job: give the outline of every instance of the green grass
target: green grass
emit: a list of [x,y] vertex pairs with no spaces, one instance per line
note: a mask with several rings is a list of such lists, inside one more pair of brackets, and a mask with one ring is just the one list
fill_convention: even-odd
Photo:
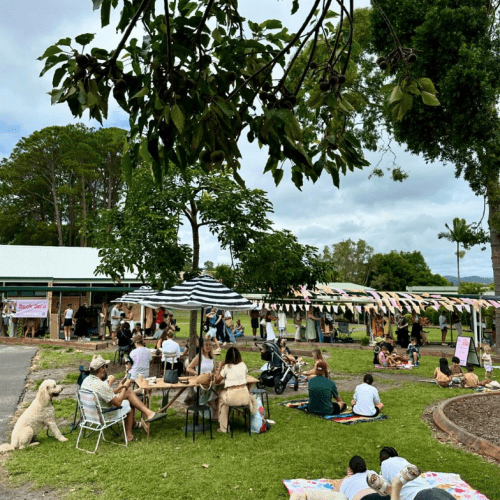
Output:
[[69,349],[51,349],[52,346],[44,346],[39,350],[40,362],[39,364],[41,369],[55,369],[70,365],[78,366],[79,364],[88,363],[92,360],[93,354],[78,352],[71,348]]
[[[250,437],[244,432],[240,421],[233,437],[215,432],[213,442],[206,436],[199,436],[193,445],[191,436],[185,440],[182,429],[185,417],[183,412],[171,412],[167,418],[152,425],[151,436],[147,440],[143,431],[134,432],[139,439],[126,449],[105,442],[100,444],[97,455],[89,455],[75,449],[77,433],[68,434],[69,441],[63,444],[46,437],[45,431],[39,434],[40,446],[13,452],[6,464],[13,485],[30,482],[36,487],[59,488],[71,500],[86,500],[92,493],[100,500],[128,499],[232,499],[288,499],[282,478],[338,478],[344,475],[350,456],[357,454],[363,456],[371,468],[378,469],[377,455],[382,446],[393,446],[405,457],[425,470],[455,472],[493,500],[500,500],[500,479],[497,466],[486,462],[480,456],[444,445],[433,438],[431,431],[421,416],[426,406],[441,399],[465,393],[458,389],[442,389],[433,385],[406,381],[401,387],[383,392],[382,397],[389,419],[379,422],[349,426],[337,424],[278,405],[283,398],[271,398],[271,416],[277,423],[268,434]],[[343,380],[371,369],[371,351],[336,349],[329,361],[332,370]],[[72,417],[75,406],[74,399],[54,401],[57,417]],[[243,359],[252,370],[262,364],[259,353],[242,352]],[[437,358],[424,358],[420,372],[427,378],[437,364]],[[89,449],[96,444],[92,437],[82,443]],[[353,392],[341,392],[344,401],[350,401]],[[158,408],[160,397],[153,397],[153,407]],[[46,465],[50,456],[50,468]]]

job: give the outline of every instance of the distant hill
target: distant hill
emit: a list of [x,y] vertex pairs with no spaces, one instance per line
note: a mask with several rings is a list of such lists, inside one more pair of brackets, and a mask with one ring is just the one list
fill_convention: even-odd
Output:
[[[461,282],[470,282],[481,283],[487,285],[488,285],[493,282],[493,278],[485,278],[477,276],[470,276],[468,277],[461,277]],[[457,277],[453,276],[446,275],[443,277],[452,283],[452,285],[457,285]]]

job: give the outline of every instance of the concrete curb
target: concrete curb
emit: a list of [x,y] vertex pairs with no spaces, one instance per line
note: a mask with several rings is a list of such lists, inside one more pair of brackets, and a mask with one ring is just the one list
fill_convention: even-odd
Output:
[[479,453],[500,461],[500,448],[484,439],[470,433],[458,426],[446,417],[444,410],[450,404],[455,401],[468,398],[474,398],[489,397],[492,393],[488,393],[484,394],[469,394],[449,399],[440,404],[433,413],[433,420],[437,427],[439,428],[462,443],[469,446]]
[[102,350],[112,345],[111,341],[100,341],[96,342],[80,341],[71,341],[67,342],[63,340],[47,339],[24,337],[0,337],[0,344],[17,345],[28,345],[36,347],[42,344],[45,345],[50,345],[64,347],[71,347],[83,350]]

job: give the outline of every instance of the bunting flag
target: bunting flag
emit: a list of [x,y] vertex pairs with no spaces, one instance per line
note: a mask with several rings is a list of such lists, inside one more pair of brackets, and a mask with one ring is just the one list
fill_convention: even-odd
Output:
[[372,291],[368,291],[368,293],[372,295],[375,299],[380,299],[380,297],[376,292]]
[[309,304],[305,304],[304,307],[306,312],[308,312],[310,308],[310,305]]
[[384,314],[386,314],[387,310],[386,306],[382,306],[384,305],[380,306]]
[[459,304],[456,304],[456,307],[459,312],[462,312],[463,308],[463,305]]
[[470,313],[470,305],[468,304],[464,304],[464,306],[467,312]]
[[295,304],[292,304],[291,306],[294,312],[296,311],[297,307]]
[[362,306],[358,305],[356,305],[356,308],[359,314],[360,313],[361,315],[362,311]]
[[333,312],[332,311],[332,306],[328,304],[327,306],[326,304],[326,308],[329,313]]
[[268,311],[270,308],[270,304],[269,303],[265,303],[264,306]]
[[353,314],[354,312],[354,310],[352,304],[348,303],[347,302],[346,306]]
[[432,305],[430,306],[433,308],[437,311],[439,311],[439,303],[438,305],[437,301],[434,300]]
[[339,305],[339,308],[341,312],[345,312],[345,306],[343,305]]
[[333,305],[332,308],[333,306],[334,313],[338,313],[339,307],[338,305]]
[[320,312],[322,312],[324,307],[324,305],[322,304],[317,305],[318,309],[319,307]]

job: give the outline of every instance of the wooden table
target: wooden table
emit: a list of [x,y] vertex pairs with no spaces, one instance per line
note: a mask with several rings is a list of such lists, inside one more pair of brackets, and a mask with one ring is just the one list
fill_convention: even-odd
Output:
[[[200,387],[200,385],[195,382],[195,377],[179,377],[179,382],[175,384],[167,383],[164,382],[163,378],[156,378],[156,383],[151,383],[141,375],[136,381],[139,388],[144,390],[144,393],[148,395],[148,407],[150,407],[152,390],[177,389],[177,394],[170,400],[168,404],[160,409],[157,413],[163,413],[167,411],[169,407],[173,404],[186,389]],[[149,436],[149,430],[150,426],[145,422],[144,415],[141,413],[141,423],[146,431],[146,435]],[[247,383],[250,392],[250,386],[258,382],[258,379],[247,375]],[[188,383],[183,383],[180,381],[185,381]]]

